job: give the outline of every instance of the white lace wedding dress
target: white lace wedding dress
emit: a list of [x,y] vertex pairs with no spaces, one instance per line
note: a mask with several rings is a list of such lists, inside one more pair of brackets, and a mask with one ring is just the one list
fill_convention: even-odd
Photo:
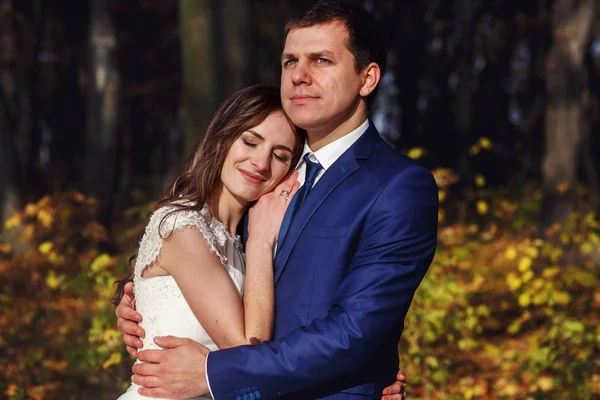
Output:
[[[142,350],[159,348],[153,341],[153,337],[171,335],[193,339],[207,347],[212,351],[217,350],[217,346],[202,327],[189,307],[173,277],[165,276],[142,278],[142,270],[154,262],[160,253],[164,240],[172,232],[187,227],[195,227],[199,233],[199,240],[205,240],[213,252],[218,255],[224,267],[229,274],[241,297],[245,280],[245,265],[240,238],[230,234],[222,223],[211,216],[206,206],[200,211],[180,211],[167,215],[176,208],[169,206],[157,209],[152,216],[141,241],[134,269],[135,298],[137,311],[141,313],[143,320],[140,325],[145,331]],[[138,386],[132,383],[126,392],[118,400],[148,399],[137,393]],[[195,399],[213,398],[209,394]],[[203,282],[198,282],[199,289]]]

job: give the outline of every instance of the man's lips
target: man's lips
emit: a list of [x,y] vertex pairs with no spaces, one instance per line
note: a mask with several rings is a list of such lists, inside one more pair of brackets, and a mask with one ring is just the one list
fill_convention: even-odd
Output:
[[312,100],[314,100],[318,98],[319,97],[309,95],[305,95],[304,94],[300,95],[295,95],[291,97],[292,102],[297,105],[304,104]]
[[265,182],[266,180],[264,177],[258,174],[255,174],[245,170],[240,169],[239,171],[244,178],[250,183],[255,184],[259,184]]

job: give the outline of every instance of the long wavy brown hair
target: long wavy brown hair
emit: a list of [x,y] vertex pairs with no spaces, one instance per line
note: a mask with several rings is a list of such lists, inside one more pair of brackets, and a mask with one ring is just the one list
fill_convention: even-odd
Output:
[[[279,88],[273,85],[259,84],[238,91],[227,98],[216,111],[206,131],[192,153],[182,174],[178,176],[165,192],[153,210],[168,205],[176,207],[165,218],[173,212],[184,210],[201,210],[205,204],[209,204],[209,200],[221,187],[221,175],[223,164],[234,141],[240,137],[242,133],[259,125],[273,112],[283,112]],[[296,143],[290,169],[296,166],[302,151],[305,132],[295,126],[288,118],[288,121],[296,133]],[[130,266],[129,275],[125,279],[117,281],[117,288],[112,301],[117,306],[124,294],[124,286],[133,279],[133,262],[136,256],[132,256],[129,262]]]

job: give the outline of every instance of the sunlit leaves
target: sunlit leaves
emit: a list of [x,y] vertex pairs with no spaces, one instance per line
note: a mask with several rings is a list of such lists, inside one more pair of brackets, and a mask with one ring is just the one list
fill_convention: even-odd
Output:
[[478,214],[482,215],[486,215],[487,214],[489,210],[489,206],[487,202],[484,200],[479,200],[478,202],[477,200],[476,206]]
[[19,226],[21,222],[21,218],[19,214],[15,214],[6,220],[4,224],[4,228],[7,229],[13,229]]
[[445,188],[457,182],[458,182],[458,177],[456,173],[450,169],[444,168],[437,168],[432,171],[432,173],[437,184],[438,188]]
[[[59,193],[26,205],[23,210],[10,217],[5,224],[5,233],[0,238],[0,270],[9,285],[2,285],[0,299],[3,311],[0,315],[0,324],[3,328],[0,338],[0,363],[5,380],[14,383],[15,387],[5,387],[0,397],[41,399],[57,397],[76,389],[77,382],[114,381],[116,368],[124,383],[127,379],[127,363],[117,355],[124,351],[120,335],[115,329],[114,309],[109,303],[116,277],[123,273],[115,271],[120,262],[114,255],[105,253],[105,242],[109,239],[105,228],[95,220],[95,202],[78,193]],[[97,330],[97,335],[88,334],[93,329]]]
[[474,182],[476,187],[481,188],[485,186],[486,184],[486,180],[484,176],[480,174],[477,174],[475,177]]
[[91,263],[90,270],[95,273],[96,273],[104,269],[113,265],[115,261],[114,258],[105,253],[104,253],[100,255]]
[[412,148],[407,152],[407,156],[415,160],[417,160],[423,157],[426,153],[425,149],[424,149],[420,147],[414,147],[416,148]]
[[114,365],[118,365],[120,362],[121,364],[122,357],[121,353],[117,352],[113,352],[110,356],[102,365],[103,370],[104,369],[108,369],[110,366]]

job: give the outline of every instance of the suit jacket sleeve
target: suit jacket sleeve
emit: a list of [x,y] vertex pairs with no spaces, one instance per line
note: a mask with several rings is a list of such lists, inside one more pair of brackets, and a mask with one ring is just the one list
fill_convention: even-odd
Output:
[[355,254],[345,276],[336,293],[333,305],[326,318],[313,321],[276,340],[255,346],[244,346],[212,352],[208,360],[207,370],[213,395],[217,400],[242,398],[244,393],[260,393],[261,398],[268,399],[317,386],[360,369],[385,337],[404,319],[416,290],[431,263],[436,248],[438,203],[437,188],[431,174],[423,167],[413,166],[399,173],[381,190],[367,216]]

